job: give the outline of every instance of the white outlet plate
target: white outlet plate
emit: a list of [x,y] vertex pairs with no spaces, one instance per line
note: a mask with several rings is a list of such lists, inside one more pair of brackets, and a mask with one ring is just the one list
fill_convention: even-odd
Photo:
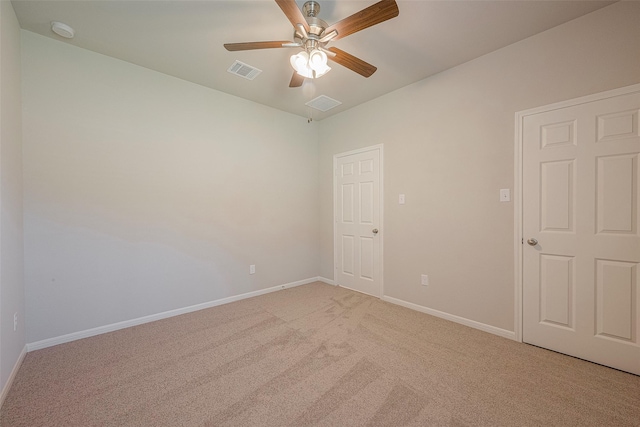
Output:
[[14,313],[14,332],[17,331],[18,317],[18,313],[16,313],[18,312]]
[[511,200],[510,195],[510,189],[500,189],[500,201],[503,202],[508,202]]
[[400,205],[404,205],[405,203],[405,194],[399,194],[399,203]]
[[429,284],[429,279],[428,275],[422,274],[421,277],[421,284],[424,286],[428,286]]
[[250,265],[249,272],[249,274],[255,274],[255,265]]

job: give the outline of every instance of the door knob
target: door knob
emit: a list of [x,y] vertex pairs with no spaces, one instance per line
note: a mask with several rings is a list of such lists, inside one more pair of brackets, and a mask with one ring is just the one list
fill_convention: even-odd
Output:
[[373,229],[372,232],[374,234],[378,234],[379,230],[376,228],[377,229]]
[[527,242],[530,246],[534,246],[538,244],[538,240],[534,238],[529,238],[527,241]]

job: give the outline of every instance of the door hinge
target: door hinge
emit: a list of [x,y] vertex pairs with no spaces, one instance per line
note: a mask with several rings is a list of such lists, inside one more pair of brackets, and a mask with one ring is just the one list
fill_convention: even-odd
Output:
[[522,245],[524,243],[524,239],[522,237],[521,242]]

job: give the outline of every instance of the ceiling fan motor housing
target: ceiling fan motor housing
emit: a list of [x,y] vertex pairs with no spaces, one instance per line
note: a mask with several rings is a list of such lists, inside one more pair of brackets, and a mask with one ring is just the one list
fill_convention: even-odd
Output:
[[306,20],[309,25],[310,29],[309,31],[309,35],[313,35],[319,37],[328,26],[326,22],[318,18],[314,17],[306,17]]

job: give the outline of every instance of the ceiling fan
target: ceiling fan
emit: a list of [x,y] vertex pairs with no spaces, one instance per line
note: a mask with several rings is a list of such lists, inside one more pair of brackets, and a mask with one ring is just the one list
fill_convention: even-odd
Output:
[[305,78],[318,78],[331,69],[326,62],[330,60],[351,70],[365,77],[371,76],[378,68],[350,54],[335,47],[325,47],[329,42],[334,41],[398,16],[399,12],[396,0],[382,0],[332,25],[316,17],[320,9],[320,5],[315,0],[307,1],[300,10],[294,0],[275,0],[278,5],[294,27],[294,41],[268,41],[233,43],[223,44],[228,51],[236,51],[275,48],[303,48],[301,52],[291,57],[290,62],[295,71],[288,87],[300,87],[303,83]]

